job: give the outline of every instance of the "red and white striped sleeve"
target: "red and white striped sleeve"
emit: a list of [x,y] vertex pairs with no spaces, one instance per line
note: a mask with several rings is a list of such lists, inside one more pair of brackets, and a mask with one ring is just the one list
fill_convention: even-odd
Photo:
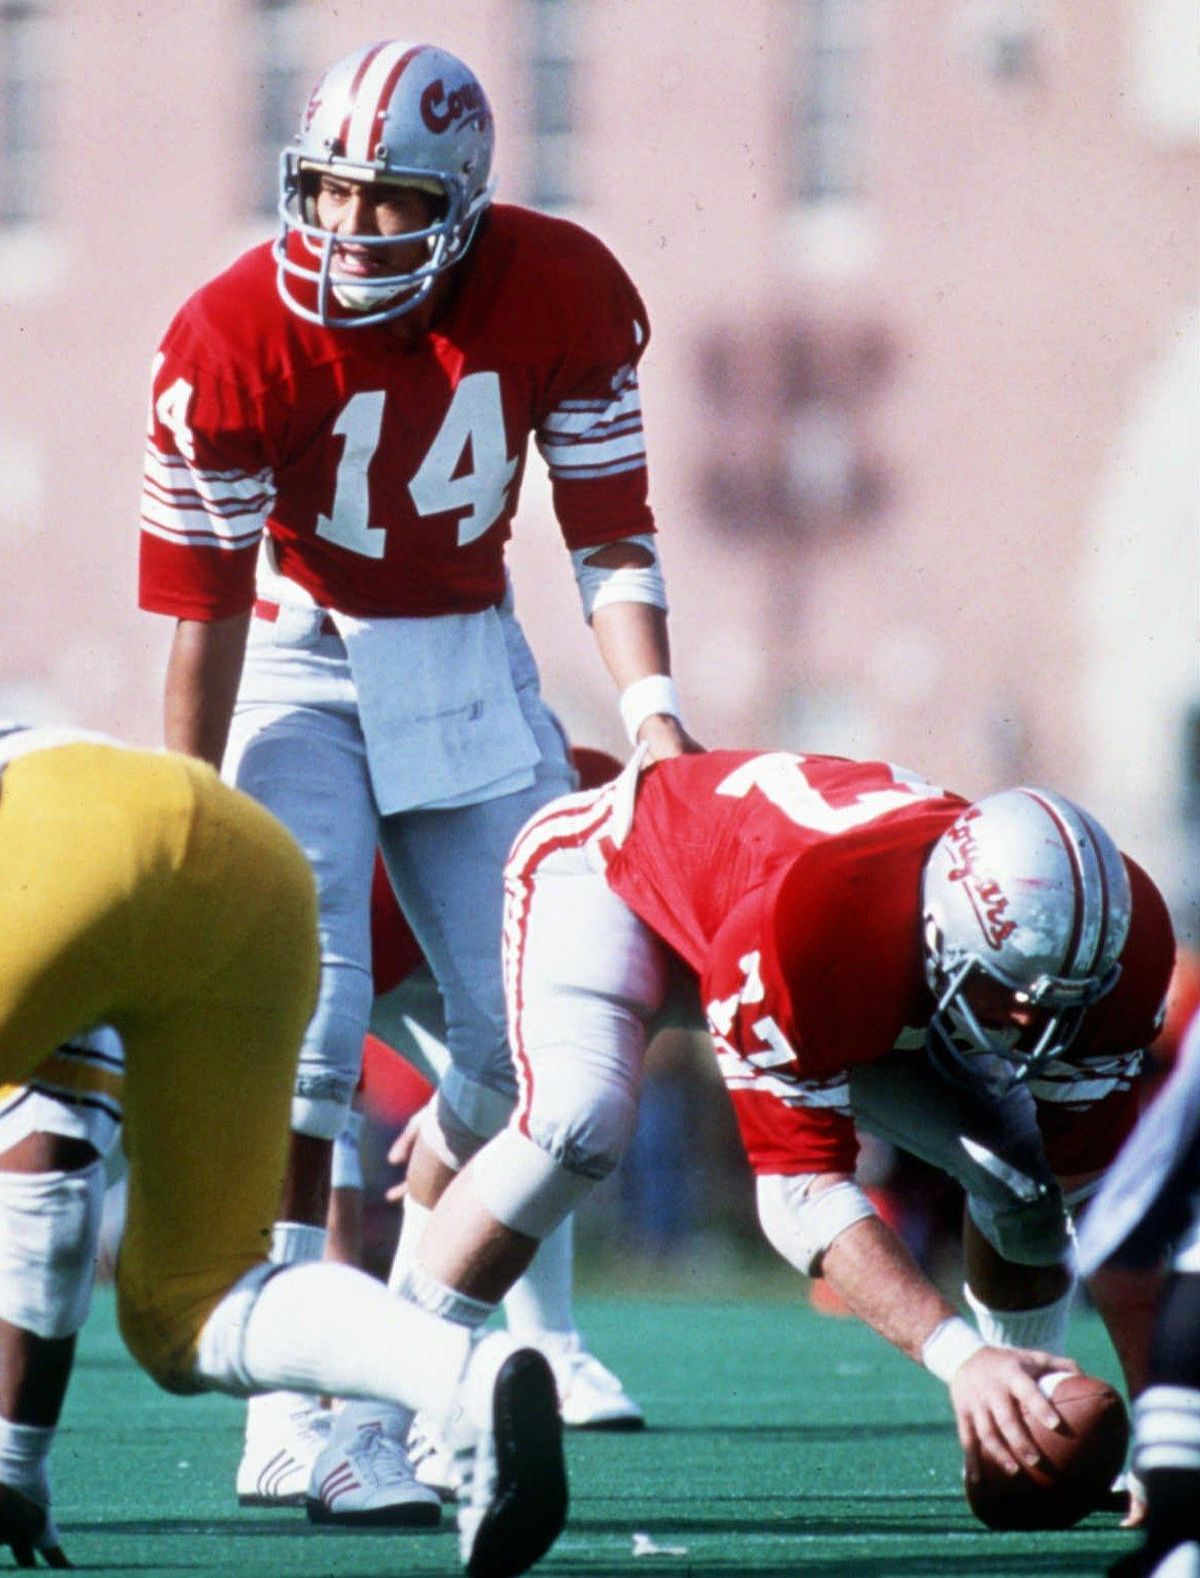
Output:
[[580,548],[655,531],[648,499],[647,458],[637,367],[651,334],[644,305],[621,265],[596,239],[571,230],[570,296],[559,304],[566,318],[567,351],[562,355],[536,427],[535,443],[549,471],[556,514],[569,548]]
[[142,487],[139,598],[141,608],[189,619],[214,620],[245,611],[253,601],[256,552],[275,499],[274,473],[266,458],[261,412],[237,383],[189,357],[178,319],[155,360]]

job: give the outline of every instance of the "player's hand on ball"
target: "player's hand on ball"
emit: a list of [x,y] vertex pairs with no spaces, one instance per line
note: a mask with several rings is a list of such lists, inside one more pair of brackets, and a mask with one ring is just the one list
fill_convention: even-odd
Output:
[[1031,1420],[1050,1432],[1062,1426],[1058,1411],[1037,1384],[1040,1375],[1064,1371],[1076,1372],[1078,1368],[1072,1361],[1035,1350],[983,1347],[962,1365],[949,1383],[968,1486],[980,1478],[985,1456],[1009,1475],[1018,1476],[1023,1467],[1034,1468],[1043,1462],[1042,1452],[1029,1426]]
[[1040,1460],[1036,1465],[1025,1462],[1020,1473],[1012,1476],[995,1457],[984,1451],[979,1476],[966,1482],[966,1498],[977,1518],[991,1528],[1005,1530],[1067,1529],[1094,1511],[1112,1510],[1112,1484],[1124,1461],[1129,1439],[1128,1415],[1120,1395],[1106,1382],[1073,1368],[1041,1376],[1038,1387],[1051,1399],[1061,1422],[1048,1431],[1037,1416],[1027,1416],[1028,1426],[1040,1449]]

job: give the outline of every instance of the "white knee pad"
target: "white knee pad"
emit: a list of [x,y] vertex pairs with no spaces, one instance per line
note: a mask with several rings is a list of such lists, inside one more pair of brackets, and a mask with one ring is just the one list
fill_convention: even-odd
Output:
[[877,1214],[873,1205],[856,1183],[842,1182],[813,1194],[810,1188],[819,1175],[805,1174],[795,1176],[767,1175],[758,1177],[756,1184],[757,1212],[764,1234],[780,1255],[805,1276],[818,1276],[823,1255],[841,1233],[856,1222]]
[[596,1180],[566,1169],[515,1129],[509,1128],[490,1142],[474,1159],[469,1175],[479,1198],[499,1223],[539,1241],[548,1236],[592,1188]]
[[0,1318],[45,1339],[71,1336],[81,1328],[88,1313],[94,1277],[104,1193],[104,1163],[100,1159],[77,1171],[33,1174],[0,1171]]
[[308,1094],[294,1096],[291,1111],[291,1127],[294,1132],[316,1139],[335,1141],[345,1124],[348,1106],[339,1099],[318,1097]]
[[523,1126],[535,1144],[568,1173],[578,1174],[594,1182],[602,1181],[618,1166],[635,1132],[638,1106],[637,1089],[633,1083],[608,1077],[608,1071],[594,1079],[582,1063],[576,1068],[568,1057],[554,1069],[546,1059],[538,1072],[534,1096]]
[[1003,1207],[974,1193],[967,1194],[967,1205],[971,1217],[982,1234],[1003,1258],[1018,1264],[1033,1266],[1065,1265],[1070,1257],[1071,1235],[1069,1219],[1061,1194],[1056,1190],[1049,1190],[1030,1200],[1013,1199],[1012,1203]]

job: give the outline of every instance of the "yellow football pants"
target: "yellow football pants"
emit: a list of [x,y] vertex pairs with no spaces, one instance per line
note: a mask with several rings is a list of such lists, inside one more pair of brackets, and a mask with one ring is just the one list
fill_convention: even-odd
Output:
[[61,1042],[101,1021],[117,1028],[126,1050],[124,1145],[129,1159],[128,1212],[117,1277],[121,1330],[136,1359],[166,1388],[193,1391],[197,1335],[214,1306],[234,1282],[267,1255],[286,1161],[291,1099],[300,1041],[315,1002],[318,967],[315,886],[301,851],[281,824],[199,762],[179,756],[82,743],[44,749],[13,760],[0,776],[0,1080],[23,1081]]

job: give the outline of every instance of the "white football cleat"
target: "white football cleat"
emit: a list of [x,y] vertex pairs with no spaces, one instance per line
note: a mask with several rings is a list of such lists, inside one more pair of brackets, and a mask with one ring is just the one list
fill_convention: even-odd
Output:
[[456,1500],[461,1484],[462,1465],[451,1446],[426,1414],[418,1413],[414,1418],[407,1440],[406,1446],[416,1479],[436,1492],[444,1503]]
[[469,1578],[516,1578],[548,1552],[566,1522],[568,1492],[556,1387],[550,1364],[538,1349],[516,1347],[506,1333],[496,1333],[477,1345],[465,1379],[466,1419],[475,1438],[461,1452],[464,1468],[458,1506],[460,1559]]
[[279,1394],[290,1406],[275,1408],[264,1398],[252,1398],[243,1450],[236,1477],[237,1500],[241,1506],[304,1506],[313,1466],[329,1439],[333,1416],[315,1400],[301,1400]]
[[538,1343],[549,1360],[555,1376],[564,1426],[571,1428],[614,1431],[633,1431],[645,1428],[645,1418],[642,1409],[628,1395],[619,1379],[583,1347],[579,1333],[573,1333],[566,1336],[552,1335],[539,1336]]
[[407,1527],[435,1527],[441,1519],[441,1499],[436,1491],[418,1482],[404,1445],[409,1416],[403,1415],[399,1429],[393,1423],[395,1412],[388,1404],[364,1412],[363,1405],[351,1405],[344,1411],[350,1418],[336,1422],[328,1443],[313,1465],[306,1502],[309,1521],[323,1525]]

